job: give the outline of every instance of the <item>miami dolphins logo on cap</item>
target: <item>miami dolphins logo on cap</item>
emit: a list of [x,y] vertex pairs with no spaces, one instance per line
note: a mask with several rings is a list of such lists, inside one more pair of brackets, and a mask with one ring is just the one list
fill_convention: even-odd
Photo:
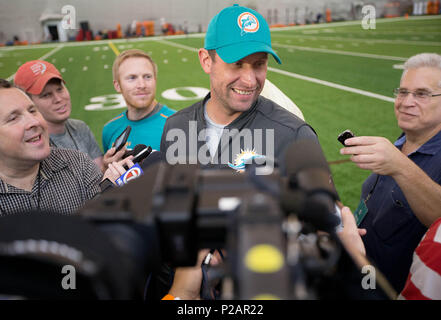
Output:
[[241,36],[242,36],[246,33],[253,33],[258,31],[259,29],[259,22],[257,18],[252,13],[248,12],[242,12],[238,17],[237,22],[241,30]]

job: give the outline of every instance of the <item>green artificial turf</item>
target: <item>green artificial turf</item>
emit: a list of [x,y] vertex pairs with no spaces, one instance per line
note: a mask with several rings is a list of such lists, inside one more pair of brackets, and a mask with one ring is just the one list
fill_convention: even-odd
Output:
[[[332,24],[274,30],[272,40],[274,48],[284,63],[280,66],[270,58],[269,67],[348,87],[362,90],[392,98],[392,89],[398,86],[402,70],[400,68],[406,58],[421,52],[432,52],[441,53],[441,19],[437,17],[431,19],[399,19],[377,20],[376,30],[363,30],[360,24],[344,25]],[[339,155],[340,143],[335,139],[342,130],[350,129],[357,135],[381,135],[393,141],[401,133],[395,122],[393,103],[340,89],[295,78],[269,70],[267,77],[299,106],[307,120],[316,130],[327,159],[331,164],[335,184],[344,203],[355,209],[359,201],[361,184],[370,172],[359,169],[351,162],[333,163],[349,158]],[[51,54],[58,44],[44,46],[0,48],[0,77],[7,78],[13,75],[19,64],[29,60],[44,57],[62,71],[73,101],[72,117],[84,120],[89,125],[100,145],[102,128],[105,123],[125,109],[109,109],[115,102],[111,100],[105,104],[107,109],[87,111],[84,106],[91,104],[92,98],[116,93],[113,87],[111,70],[115,54],[108,42],[99,42],[69,43],[59,50]],[[191,91],[178,88],[178,93],[190,100],[168,100],[161,95],[164,91],[171,88],[196,87],[209,88],[208,76],[201,69],[197,55],[197,49],[203,46],[204,40],[202,36],[176,38],[170,37],[165,40],[150,38],[130,40],[115,40],[111,42],[120,51],[135,47],[149,52],[158,65],[157,100],[179,111],[197,101]]]

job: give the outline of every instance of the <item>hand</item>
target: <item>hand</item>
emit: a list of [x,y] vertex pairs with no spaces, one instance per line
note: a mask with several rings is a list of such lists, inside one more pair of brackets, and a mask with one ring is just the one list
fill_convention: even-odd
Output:
[[115,184],[115,181],[122,175],[127,171],[124,167],[125,164],[128,168],[131,168],[134,164],[132,160],[134,156],[130,156],[128,157],[123,159],[117,162],[115,162],[109,163],[108,168],[105,172],[103,176],[103,180],[107,178],[113,183]]
[[[202,281],[202,274],[201,265],[203,261],[209,252],[209,249],[199,250],[198,257],[198,261],[194,267],[181,267],[176,269],[172,286],[169,293],[175,297],[178,297],[183,300],[200,300],[200,293]],[[220,263],[221,259],[217,251],[215,255],[214,253],[210,263],[211,267]]]
[[407,157],[387,139],[382,137],[360,136],[362,137],[356,137],[345,140],[346,147],[340,150],[340,154],[352,154],[351,159],[359,168],[373,171],[375,173],[382,175],[386,175],[393,176],[399,173],[399,171],[406,167]]
[[366,252],[361,236],[363,236],[367,233],[366,229],[358,229],[356,223],[354,216],[348,207],[343,207],[341,210],[341,214],[343,226],[343,230],[338,233],[340,240],[348,252],[352,255],[361,255],[365,256]]
[[110,148],[104,155],[103,158],[102,162],[103,162],[102,168],[102,172],[104,172],[107,170],[110,163],[115,162],[122,160],[122,158],[125,152],[127,151],[125,145],[122,149],[115,153],[116,149],[115,147]]

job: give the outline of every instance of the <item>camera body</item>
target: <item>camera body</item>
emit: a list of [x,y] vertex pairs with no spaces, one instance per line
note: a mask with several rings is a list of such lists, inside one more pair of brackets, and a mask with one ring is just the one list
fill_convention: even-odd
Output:
[[[144,175],[120,188],[114,188],[87,202],[78,213],[82,223],[89,225],[62,242],[84,250],[84,256],[96,261],[96,271],[94,275],[86,275],[85,280],[91,284],[91,292],[99,298],[142,298],[147,277],[157,284],[161,275],[170,276],[173,266],[195,266],[198,252],[201,248],[220,248],[226,250],[226,258],[221,268],[211,269],[230,285],[223,286],[221,299],[258,299],[264,295],[282,299],[331,299],[342,298],[353,299],[378,298],[379,290],[363,290],[360,285],[363,275],[341,245],[334,231],[339,221],[334,213],[337,194],[330,180],[330,174],[325,160],[312,163],[321,155],[309,150],[310,157],[302,162],[294,156],[308,153],[297,143],[287,156],[290,162],[298,165],[287,168],[287,175],[281,175],[276,167],[271,175],[256,175],[256,164],[249,163],[242,174],[228,169],[202,169],[199,165],[187,164],[171,165],[163,161],[157,161],[143,167]],[[103,246],[112,246],[104,260],[97,260],[96,254],[105,251],[100,248],[89,253],[90,241],[83,241],[98,234],[103,235]],[[65,235],[72,225],[60,217],[60,223],[43,223],[55,231],[55,236]],[[96,279],[109,289],[107,295],[94,293]],[[5,225],[6,230],[22,230],[21,226],[34,224],[20,221],[13,225]],[[109,268],[113,270],[124,262],[128,270],[121,275],[117,272],[109,276]],[[112,283],[128,284],[123,296],[120,289],[111,287]],[[166,292],[153,290],[154,294],[147,297],[160,299]],[[45,230],[39,239],[51,240],[55,237]],[[6,272],[16,272],[14,267],[5,271],[3,279],[9,279]],[[11,260],[10,249],[3,252]],[[56,256],[54,262],[57,267],[60,262]],[[35,283],[28,283],[31,289],[35,288]],[[307,140],[303,147],[310,145]]]
[[[195,265],[198,251],[204,248],[221,248],[226,250],[227,257],[222,266],[214,271],[233,283],[233,292],[223,291],[222,299],[254,299],[265,293],[281,299],[312,299],[329,298],[347,293],[326,292],[315,285],[333,282],[338,269],[340,258],[352,260],[344,252],[338,240],[331,233],[328,237],[318,236],[315,224],[336,226],[334,218],[334,199],[326,191],[320,190],[311,182],[316,180],[314,173],[303,174],[298,178],[281,176],[277,169],[270,175],[257,177],[251,168],[243,174],[221,169],[205,170],[196,165],[170,165],[164,162],[159,162],[145,169],[144,175],[121,188],[112,190],[89,202],[81,211],[81,215],[99,228],[110,223],[118,223],[136,225],[139,233],[155,230],[156,238],[149,242],[142,242],[142,248],[126,244],[126,250],[144,251],[149,258],[135,264],[144,266],[146,272],[159,269],[162,262],[171,267]],[[268,268],[268,254],[275,265]],[[282,205],[293,201],[298,202],[296,206]],[[308,222],[308,213],[311,209],[312,218]],[[306,285],[306,291],[296,289]],[[111,232],[110,237],[115,237],[115,232]],[[325,214],[330,220],[321,218]],[[337,288],[334,283],[329,288]],[[292,189],[294,179],[296,187]],[[264,190],[261,186],[270,186]]]

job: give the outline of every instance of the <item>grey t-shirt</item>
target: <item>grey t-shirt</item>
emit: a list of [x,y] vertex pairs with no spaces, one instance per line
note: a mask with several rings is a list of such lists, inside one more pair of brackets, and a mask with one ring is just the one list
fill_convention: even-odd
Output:
[[66,131],[62,134],[50,134],[50,142],[52,146],[59,148],[71,149],[78,150],[87,154],[93,160],[103,155],[90,129],[85,122],[77,119],[68,119],[65,124]]
[[205,102],[204,109],[204,114],[207,126],[206,141],[206,143],[209,149],[211,157],[213,158],[216,154],[220,140],[222,136],[225,126],[216,123],[209,117],[207,112],[206,109],[206,104]]

